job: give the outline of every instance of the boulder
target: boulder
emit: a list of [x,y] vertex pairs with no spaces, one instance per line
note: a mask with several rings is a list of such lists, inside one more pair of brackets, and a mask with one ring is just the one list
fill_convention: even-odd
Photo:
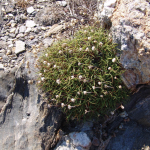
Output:
[[[0,150],[13,149],[18,150],[22,149],[27,150],[27,149],[48,150],[54,147],[59,139],[59,133],[58,131],[61,125],[63,118],[61,111],[57,107],[47,105],[45,98],[39,91],[36,85],[37,69],[32,70],[35,60],[31,52],[26,54],[26,60],[29,60],[29,68],[25,68],[25,61],[21,61],[18,67],[12,70],[7,73],[0,73],[0,134],[1,132],[0,141]],[[28,72],[30,67],[30,73]],[[28,83],[32,80],[32,83]]]
[[[149,3],[145,0],[130,0],[122,1],[124,0],[114,1],[116,0],[112,1],[107,0],[104,4],[99,6],[103,9],[99,11],[99,17],[101,18],[102,26],[110,28],[113,39],[113,42],[118,44],[118,48],[121,49],[120,59],[121,63],[123,66],[127,71],[128,72],[123,75],[124,82],[130,90],[131,89],[135,89],[136,85],[141,84],[146,84],[150,82],[150,68],[148,67],[150,62],[149,58],[150,52],[150,41],[149,37],[150,25],[149,27],[150,18],[149,16],[150,12]],[[115,4],[117,6],[114,8]]]

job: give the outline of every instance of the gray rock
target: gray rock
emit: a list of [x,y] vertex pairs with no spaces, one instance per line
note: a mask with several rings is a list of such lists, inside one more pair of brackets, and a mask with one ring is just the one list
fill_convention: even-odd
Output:
[[14,11],[13,6],[14,5],[8,5],[5,10],[7,14],[10,13],[12,13]]
[[27,19],[27,17],[23,14],[19,15],[18,14],[15,18],[15,21],[18,23],[25,23],[25,22]]
[[35,26],[36,26],[35,22],[31,20],[27,20],[26,22],[26,26],[27,28],[31,28]]
[[19,33],[24,33],[26,30],[26,26],[20,26],[19,31]]
[[0,70],[4,70],[4,68],[3,64],[0,64]]
[[89,150],[89,149],[91,145],[91,141],[87,135],[86,133],[82,132],[73,132],[69,134],[70,135],[65,136],[61,144],[56,146],[55,150]]
[[45,38],[43,41],[44,46],[47,47],[47,46],[51,46],[52,42],[53,44],[53,39],[51,38]]
[[[15,149],[17,150],[21,149],[25,150],[30,149],[35,149],[39,150],[48,149],[52,149],[56,145],[57,141],[56,137],[58,129],[59,129],[63,119],[62,114],[58,108],[52,107],[48,107],[47,103],[42,100],[43,99],[38,91],[35,81],[36,77],[36,69],[32,70],[33,65],[35,60],[31,53],[26,53],[26,59],[30,61],[30,65],[31,73],[29,74],[27,69],[24,66],[24,62],[15,77],[15,75],[17,68],[15,68],[13,72],[11,69],[10,73],[6,73],[0,74],[0,96],[1,94],[0,101],[0,107],[2,110],[0,113],[0,134],[1,132],[0,141],[1,139],[0,146],[1,150],[11,149]],[[29,85],[27,81],[33,79],[34,83]],[[11,89],[14,87],[14,82],[16,85],[14,90]],[[13,92],[13,95],[9,94]],[[5,102],[6,99],[6,104]],[[16,78],[16,82],[15,81]]]
[[14,33],[12,33],[8,35],[11,37],[14,38],[16,37],[16,34]]
[[0,49],[2,49],[6,48],[6,42],[4,41],[0,41]]
[[1,37],[1,38],[3,41],[7,41],[8,37],[9,36],[3,36],[5,37]]
[[137,122],[130,121],[129,123],[125,124],[124,123],[123,130],[120,130],[117,134],[116,132],[116,137],[112,138],[109,143],[106,149],[107,150],[132,150],[139,149],[141,150],[144,145],[146,145],[144,146],[150,145],[150,140],[149,142],[150,137],[149,130],[143,128],[136,123]]
[[30,47],[33,45],[38,44],[39,40],[37,39],[32,39],[34,40],[27,41],[26,44],[27,45]]
[[25,42],[20,41],[16,41],[16,46],[15,53],[17,54],[21,52],[25,51]]
[[104,7],[110,7],[114,8],[116,5],[117,0],[106,0],[104,4]]
[[150,107],[150,103],[149,99],[150,100],[149,96],[150,88],[149,86],[144,86],[146,87],[141,88],[141,90],[137,93],[133,95],[132,100],[129,104],[128,109],[128,114],[131,119],[138,122],[140,124],[147,127],[150,127],[150,114],[149,116],[150,112],[149,107]]
[[57,1],[56,4],[63,7],[67,6],[67,2],[65,1]]

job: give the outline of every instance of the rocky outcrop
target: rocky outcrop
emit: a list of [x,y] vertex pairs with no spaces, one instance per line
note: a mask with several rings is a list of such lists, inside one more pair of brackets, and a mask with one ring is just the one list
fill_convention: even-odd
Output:
[[150,12],[149,3],[145,0],[129,0],[125,1],[121,0],[117,0],[111,1],[107,0],[103,5],[101,3],[100,7],[103,8],[100,14],[99,15],[102,21],[104,28],[107,24],[107,26],[111,27],[111,32],[113,37],[113,41],[118,44],[118,48],[121,49],[121,62],[124,68],[127,70],[125,74],[123,74],[122,78],[127,87],[131,89],[135,89],[136,85],[141,84],[148,84],[150,80],[149,75],[150,77],[149,62],[149,49],[150,45],[149,32],[150,28],[149,24],[150,18],[149,16]]
[[[9,73],[2,73],[0,80],[1,91],[0,95],[1,99],[0,100],[1,107],[0,116],[0,130],[1,134],[0,138],[1,142],[0,147],[1,150],[11,149],[18,150],[22,149],[26,150],[33,149],[41,150],[43,149],[48,150],[56,145],[59,139],[58,135],[59,135],[58,129],[60,128],[63,118],[62,114],[58,108],[52,107],[48,105],[42,97],[36,85],[36,81],[37,75],[35,70],[30,70],[30,73],[27,72],[31,69],[33,64],[34,60],[33,54],[27,53],[25,57],[24,61],[22,61],[19,67],[10,71]],[[30,60],[30,68],[25,68],[25,60]],[[32,79],[32,84],[30,84]]]

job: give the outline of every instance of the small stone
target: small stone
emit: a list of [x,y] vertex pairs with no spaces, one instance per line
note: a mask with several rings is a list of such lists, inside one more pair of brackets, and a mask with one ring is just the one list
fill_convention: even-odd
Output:
[[51,46],[51,44],[52,44],[54,40],[51,38],[45,38],[43,41],[44,46]]
[[16,25],[16,23],[11,23],[11,27],[15,27]]
[[13,14],[8,14],[9,17],[13,17]]
[[15,33],[16,29],[17,28],[11,28],[10,31],[10,33]]
[[0,64],[0,70],[4,70],[4,65],[2,64]]
[[27,8],[27,13],[29,13],[30,14],[34,12],[34,8],[32,6]]
[[16,46],[15,53],[17,54],[21,52],[25,51],[25,42],[20,41],[16,41]]
[[67,6],[67,2],[65,1],[57,1],[56,4],[60,6],[65,7]]
[[26,33],[30,32],[32,29],[31,28],[27,28],[25,32]]
[[26,22],[26,26],[27,28],[31,28],[35,26],[36,26],[35,22],[31,20],[27,20]]
[[16,47],[12,47],[12,52],[15,53],[15,51]]
[[17,35],[16,38],[19,38],[24,37],[24,34],[21,33]]
[[99,138],[93,137],[92,144],[95,146],[99,146],[100,142],[98,139]]
[[117,0],[106,0],[104,4],[104,7],[110,7],[115,8]]
[[19,33],[24,33],[26,30],[26,26],[21,26],[19,29]]
[[7,55],[9,55],[13,52],[11,50],[7,50],[6,56]]
[[80,147],[84,148],[88,150],[89,149],[91,145],[91,141],[87,135],[87,134],[83,132],[78,132],[80,133],[76,132],[73,132],[69,134],[69,135],[73,142],[73,146],[74,144],[77,148],[77,146],[82,146]]
[[31,40],[35,38],[32,34],[29,38],[31,39]]

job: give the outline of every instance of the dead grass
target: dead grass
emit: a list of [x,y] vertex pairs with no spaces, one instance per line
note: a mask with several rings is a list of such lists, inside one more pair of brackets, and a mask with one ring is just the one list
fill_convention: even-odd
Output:
[[25,8],[29,5],[31,4],[29,3],[32,3],[36,0],[15,0],[16,5],[20,7]]

